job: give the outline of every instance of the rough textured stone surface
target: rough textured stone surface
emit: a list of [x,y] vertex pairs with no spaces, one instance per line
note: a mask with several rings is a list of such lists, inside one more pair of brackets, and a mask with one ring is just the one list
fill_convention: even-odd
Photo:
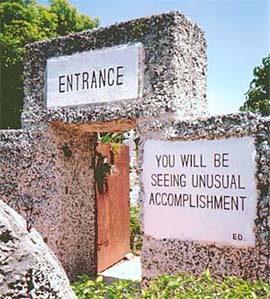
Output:
[[[25,69],[25,90],[24,109],[22,120],[24,126],[37,124],[41,121],[61,121],[67,123],[101,123],[105,121],[124,119],[134,119],[151,116],[155,117],[171,112],[179,119],[202,116],[207,114],[206,87],[206,43],[201,29],[193,22],[176,12],[158,15],[134,20],[103,28],[83,32],[42,42],[37,42],[27,46]],[[91,105],[87,107],[77,107],[59,108],[46,110],[44,97],[46,61],[49,58],[64,55],[70,55],[76,52],[91,50],[120,45],[135,42],[142,42],[145,51],[144,68],[143,97],[132,101],[123,101]]]
[[42,237],[33,229],[28,230],[26,221],[17,212],[0,200],[0,270],[0,297],[7,299],[11,298],[62,299],[69,299],[76,298],[71,288],[67,277],[61,265],[42,239]]
[[[142,253],[142,261],[143,279],[145,284],[156,276],[164,273],[173,274],[184,272],[197,275],[208,269],[217,277],[225,275],[234,275],[243,277],[249,279],[262,279],[266,281],[270,281],[270,208],[269,200],[270,192],[270,118],[261,118],[252,114],[233,114],[230,115],[211,117],[207,119],[198,119],[194,121],[178,122],[168,120],[170,119],[156,120],[151,122],[141,122],[139,127],[141,139],[140,142],[140,167],[142,167],[143,151],[144,142],[148,139],[173,140],[180,140],[185,141],[206,139],[207,140],[233,137],[250,136],[254,138],[257,152],[256,156],[257,174],[257,210],[254,228],[256,239],[256,244],[254,248],[236,248],[228,246],[206,245],[199,242],[190,242],[172,239],[168,239],[158,240],[145,234]],[[144,201],[143,185],[141,186],[141,205]]]
[[93,176],[95,144],[95,136],[85,132],[79,132],[65,129],[59,126],[45,126],[35,130],[0,131],[0,198],[22,215],[26,220],[29,227],[34,227],[42,236],[45,241],[59,259],[71,280],[76,279],[77,275],[84,273],[93,274],[96,270],[96,235],[95,224],[96,220],[94,182]]
[[[195,23],[187,19],[180,13],[174,12],[153,16],[114,25],[28,45],[26,50],[24,90],[25,94],[22,118],[23,130],[15,131],[0,131],[0,197],[25,217],[29,226],[34,226],[42,235],[44,239],[60,260],[71,279],[82,273],[94,274],[96,270],[96,206],[94,188],[93,162],[95,158],[95,138],[93,133],[97,131],[122,131],[136,127],[136,120],[141,119],[153,119],[162,117],[173,119],[193,118],[207,114],[206,87],[206,43],[202,32]],[[143,97],[138,99],[78,107],[57,108],[46,110],[45,103],[45,82],[46,62],[48,58],[119,45],[141,42],[144,48]]]

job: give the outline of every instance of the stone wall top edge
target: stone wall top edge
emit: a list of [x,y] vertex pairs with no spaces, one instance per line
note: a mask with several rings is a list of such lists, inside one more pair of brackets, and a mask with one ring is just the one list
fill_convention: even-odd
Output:
[[[263,127],[270,127],[270,117],[263,117],[258,114],[253,113],[249,112],[245,113],[234,113],[225,115],[217,115],[204,118],[199,118],[192,121],[178,121],[174,122],[172,126],[175,131],[171,135],[171,139],[181,137],[185,139],[193,138],[204,139],[210,139],[236,137],[252,135],[257,134],[261,123]],[[181,136],[185,132],[185,136]]]
[[[265,123],[270,123],[270,115],[268,116],[262,116],[258,113],[248,112],[237,112],[233,113],[214,115],[208,115],[200,117],[194,118],[185,118],[184,116],[182,120],[177,119],[177,120],[170,120],[171,126],[175,126],[179,125],[183,126],[188,125],[190,126],[195,125],[199,123],[207,125],[206,124],[210,122],[226,121],[224,120],[235,122],[242,120],[258,120]],[[164,117],[162,119],[162,117],[158,119],[153,119],[149,118],[148,123],[159,121],[162,124],[167,124],[168,120],[168,118]]]
[[144,142],[148,139],[155,139],[171,141],[175,141],[180,140],[184,141],[205,139],[207,140],[228,138],[233,137],[254,136],[254,137],[263,132],[264,137],[270,144],[270,117],[263,117],[258,114],[247,112],[243,112],[237,113],[198,118],[196,119],[176,120],[156,119],[147,121],[140,124],[140,129],[144,136]]
[[3,129],[5,130],[0,130],[0,139],[1,141],[1,137],[8,136],[12,136],[10,137],[15,136],[13,137],[17,136],[29,134],[29,131],[30,133],[31,129]]
[[23,129],[10,129],[0,130],[0,141],[15,141],[19,139],[28,138],[35,134],[38,134],[44,132],[44,126],[40,127],[38,127]]
[[269,123],[270,125],[270,116],[261,116],[260,114],[249,112],[235,112],[237,113],[233,113],[216,115],[205,116],[194,119],[191,119],[177,120],[172,123],[173,126],[195,126],[199,124],[207,126],[207,124],[215,122],[216,123],[220,124],[220,126],[222,126],[222,122],[227,121],[227,122],[231,121],[231,124],[240,122],[245,120],[248,121],[256,120],[267,124]]
[[[49,39],[27,44],[26,46],[26,50],[42,48],[53,42],[55,43],[60,42],[67,42],[74,39],[79,38],[77,39],[88,37],[88,38],[93,37],[98,38],[98,36],[103,34],[108,33],[115,31],[121,32],[122,35],[128,34],[130,29],[136,26],[142,25],[146,25],[150,23],[153,28],[153,21],[156,26],[162,27],[166,29],[171,26],[177,28],[182,21],[183,21],[192,26],[197,30],[202,33],[204,33],[202,29],[193,21],[182,13],[178,11],[171,11],[163,13],[152,15],[121,22],[106,26],[83,31],[71,34],[65,36],[61,36]],[[142,29],[138,27],[139,32]],[[126,42],[131,42],[131,38],[130,40]]]

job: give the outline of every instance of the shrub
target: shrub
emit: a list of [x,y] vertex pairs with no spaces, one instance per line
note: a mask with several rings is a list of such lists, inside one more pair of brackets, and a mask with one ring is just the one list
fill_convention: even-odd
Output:
[[139,214],[139,208],[136,206],[132,206],[130,212],[130,247],[133,253],[136,254],[140,252],[141,251],[142,243],[142,236],[140,227]]
[[161,299],[168,299],[172,298],[177,299],[251,299],[263,299],[270,298],[270,285],[261,281],[257,281],[253,283],[238,277],[226,277],[220,282],[216,281],[207,270],[205,273],[198,277],[191,276],[191,275],[166,276],[161,276],[150,284],[149,288],[143,291],[142,298],[147,299],[152,299],[156,298]]
[[110,285],[103,282],[103,280],[100,276],[96,281],[92,281],[85,275],[80,277],[79,281],[73,284],[73,288],[79,299],[100,299],[104,298],[111,299],[180,299],[265,299],[270,298],[270,285],[262,281],[250,282],[237,277],[226,277],[220,282],[216,281],[207,270],[204,274],[196,278],[190,275],[185,274],[173,276],[163,275],[152,281],[148,289],[144,289],[141,293],[138,283],[133,281],[124,281],[126,280],[117,281]]
[[79,299],[104,299],[102,298],[111,299],[136,299],[140,297],[140,289],[137,283],[132,281],[124,280],[116,280],[113,284],[109,284],[104,282],[102,277],[98,277],[96,281],[90,280],[87,275],[79,276],[79,281],[72,284],[72,288]]

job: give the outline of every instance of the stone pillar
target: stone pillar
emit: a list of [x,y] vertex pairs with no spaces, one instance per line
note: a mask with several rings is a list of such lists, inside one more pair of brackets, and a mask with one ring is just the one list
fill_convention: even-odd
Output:
[[[169,274],[188,273],[194,275],[198,275],[208,269],[216,277],[227,275],[237,276],[252,280],[260,279],[270,282],[269,257],[270,244],[269,239],[269,200],[270,188],[269,181],[270,165],[269,161],[270,155],[270,118],[262,118],[255,115],[241,113],[207,118],[194,121],[169,121],[148,123],[141,127],[141,154],[140,165],[142,170],[141,187],[141,197],[144,208],[148,212],[143,214],[144,233],[142,259],[143,280],[145,284],[158,275]],[[174,189],[173,184],[167,182],[165,187],[161,176],[160,183],[163,187],[154,187],[150,185],[152,170],[157,168],[152,154],[147,150],[147,154],[143,153],[147,142],[155,140],[155,149],[158,153],[162,142],[166,141],[167,147],[165,154],[169,154],[174,146],[174,152],[183,153],[187,145],[193,149],[186,154],[195,154],[198,158],[201,147],[203,161],[197,160],[197,166],[180,167],[180,154],[176,157],[178,165],[166,168],[160,167],[159,172],[164,173],[185,174],[183,185]],[[213,172],[238,179],[232,183],[230,188],[219,187],[219,183],[212,187],[190,188],[190,181],[191,173],[207,174],[212,165],[206,158],[216,151],[219,155],[223,153],[229,142],[231,149],[238,148],[237,152],[225,154],[227,160],[223,167],[216,167]],[[212,206],[205,205],[206,195],[218,195],[223,195],[221,202]],[[149,189],[153,192],[164,192],[164,202],[149,199]],[[174,201],[165,196],[171,192],[178,195],[177,200]],[[191,192],[192,199],[183,199],[184,192]],[[195,194],[205,194],[200,202],[196,202]],[[167,218],[167,214],[178,216],[174,223],[172,217]],[[157,221],[153,220],[157,212],[161,215]],[[196,227],[200,234],[193,231],[189,227]],[[186,215],[191,216],[184,222]],[[208,145],[208,152],[203,149]],[[247,148],[240,144],[248,144]],[[182,225],[186,227],[186,231],[182,229]],[[148,166],[151,158],[152,164]]]
[[95,185],[93,177],[94,169],[95,138],[90,134],[70,131],[57,127],[49,126],[45,128],[15,131],[4,131],[0,132],[1,140],[1,155],[0,198],[19,212],[27,220],[29,231],[33,226],[40,232],[44,240],[57,256],[71,279],[75,279],[78,274],[86,273],[91,274],[96,272],[96,245],[95,218],[96,214],[95,205]]

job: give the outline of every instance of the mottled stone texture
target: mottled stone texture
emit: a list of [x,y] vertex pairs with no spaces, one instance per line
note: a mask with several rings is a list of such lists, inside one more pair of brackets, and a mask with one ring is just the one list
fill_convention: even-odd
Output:
[[[158,240],[148,235],[144,235],[144,240],[142,254],[143,279],[145,284],[150,280],[156,276],[164,273],[173,274],[184,272],[197,275],[208,269],[217,277],[225,275],[235,275],[250,279],[262,279],[266,281],[270,281],[270,209],[269,201],[270,189],[270,118],[261,118],[255,115],[249,114],[232,114],[232,115],[212,117],[207,119],[199,119],[194,121],[178,122],[167,120],[141,123],[140,128],[140,133],[142,137],[140,146],[142,150],[144,142],[148,139],[173,140],[180,140],[185,141],[206,139],[206,140],[231,137],[250,136],[254,138],[257,152],[256,156],[257,174],[257,191],[258,197],[256,218],[254,225],[254,229],[256,237],[256,244],[254,248],[235,248],[228,246],[207,245],[196,242],[190,242],[172,239],[168,239]],[[143,149],[140,153],[140,166],[142,166]],[[143,204],[144,198],[143,187],[142,185],[141,199]]]
[[21,298],[44,299],[75,299],[76,297],[69,284],[69,281],[61,265],[53,254],[49,249],[35,229],[28,231],[26,221],[10,207],[0,200],[0,270],[0,297],[4,299]]
[[[22,116],[23,131],[0,131],[0,195],[2,199],[26,218],[29,227],[34,226],[42,235],[44,239],[60,260],[71,279],[82,273],[94,274],[96,270],[96,204],[95,200],[93,166],[95,142],[94,131],[123,131],[135,127],[138,119],[145,121],[158,118],[173,119],[193,118],[207,114],[206,89],[206,43],[202,32],[195,23],[187,19],[180,13],[174,12],[135,20],[104,28],[96,29],[41,42],[32,43],[26,47],[26,57],[24,71],[24,110]],[[45,103],[45,92],[46,62],[48,58],[72,54],[78,52],[126,44],[141,42],[144,48],[143,97],[138,99],[76,107],[58,108],[46,110]]]
[[29,228],[34,227],[39,231],[48,245],[59,259],[71,279],[75,279],[78,274],[86,273],[90,274],[95,273],[96,261],[95,200],[93,173],[93,163],[95,147],[95,136],[84,132],[75,132],[57,127],[42,127],[38,130],[0,131],[0,165],[0,198],[26,218]]
[[[28,45],[26,49],[25,76],[25,90],[24,109],[22,120],[24,127],[37,124],[41,121],[60,121],[68,123],[101,123],[107,121],[123,119],[133,119],[151,116],[155,117],[169,113],[174,113],[179,119],[202,116],[207,114],[206,89],[206,44],[203,33],[195,23],[185,18],[182,14],[173,12],[121,23],[108,27],[97,29]],[[97,49],[131,43],[142,42],[145,51],[144,68],[143,97],[135,100],[91,105],[87,107],[74,107],[50,109],[46,112],[44,99],[46,60],[50,57],[69,55],[78,52]]]

